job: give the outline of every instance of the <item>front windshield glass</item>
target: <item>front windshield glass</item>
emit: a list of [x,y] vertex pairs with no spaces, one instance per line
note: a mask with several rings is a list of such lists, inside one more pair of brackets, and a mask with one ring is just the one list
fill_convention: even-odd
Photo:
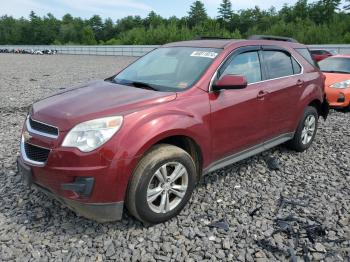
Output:
[[320,68],[322,72],[347,73],[349,73],[350,75],[350,58],[330,58],[323,60],[320,62],[319,63]]
[[189,88],[195,84],[221,51],[221,49],[205,48],[179,47],[170,47],[168,48],[160,48],[153,51],[138,60],[125,69],[114,78],[113,82],[120,84],[152,89],[160,91],[180,91]]

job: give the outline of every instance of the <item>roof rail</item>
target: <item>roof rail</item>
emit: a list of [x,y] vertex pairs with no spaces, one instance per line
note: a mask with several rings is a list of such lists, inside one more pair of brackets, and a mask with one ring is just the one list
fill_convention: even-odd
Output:
[[253,35],[249,37],[248,40],[271,40],[280,41],[289,42],[298,43],[298,41],[292,38],[286,37],[277,36],[269,35]]
[[194,40],[231,40],[232,38],[219,37],[213,36],[197,36],[199,37],[195,37]]

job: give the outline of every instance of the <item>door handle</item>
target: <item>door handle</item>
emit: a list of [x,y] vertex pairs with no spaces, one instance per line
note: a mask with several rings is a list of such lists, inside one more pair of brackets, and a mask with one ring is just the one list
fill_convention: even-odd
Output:
[[268,92],[262,90],[260,91],[259,92],[257,96],[257,99],[262,100],[263,100],[268,93]]
[[300,79],[298,81],[297,79],[297,84],[296,85],[300,87],[303,87],[304,85],[304,81]]

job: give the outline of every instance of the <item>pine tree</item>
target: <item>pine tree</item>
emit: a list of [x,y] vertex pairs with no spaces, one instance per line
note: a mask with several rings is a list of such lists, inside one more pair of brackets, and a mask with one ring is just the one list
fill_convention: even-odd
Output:
[[198,25],[204,22],[208,17],[204,4],[200,1],[196,1],[191,5],[190,10],[188,13],[189,15],[189,23],[191,27]]
[[97,43],[94,34],[93,29],[89,26],[85,26],[82,31],[82,38],[81,40],[83,44],[90,45],[95,45]]
[[233,12],[232,11],[232,4],[230,0],[223,0],[218,9],[219,16],[217,17],[220,19],[221,19],[226,22],[230,21]]

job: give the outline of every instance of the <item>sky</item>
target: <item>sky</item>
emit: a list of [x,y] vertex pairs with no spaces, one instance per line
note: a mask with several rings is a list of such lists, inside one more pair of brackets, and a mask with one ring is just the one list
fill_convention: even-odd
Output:
[[[97,14],[104,18],[110,17],[114,20],[130,15],[138,15],[145,17],[152,10],[164,17],[169,17],[174,15],[178,17],[182,17],[186,15],[193,0],[0,0],[0,16],[5,15],[10,15],[17,18],[22,16],[27,18],[32,9],[38,15],[42,16],[50,12],[59,19],[65,14],[69,13],[77,17],[89,18],[95,14]],[[233,9],[236,10],[254,7],[256,5],[264,9],[274,6],[278,9],[282,7],[284,3],[293,4],[298,0],[257,0],[253,1],[241,0],[233,0]],[[217,9],[222,0],[202,0],[206,7],[208,14],[212,17],[217,17]]]

